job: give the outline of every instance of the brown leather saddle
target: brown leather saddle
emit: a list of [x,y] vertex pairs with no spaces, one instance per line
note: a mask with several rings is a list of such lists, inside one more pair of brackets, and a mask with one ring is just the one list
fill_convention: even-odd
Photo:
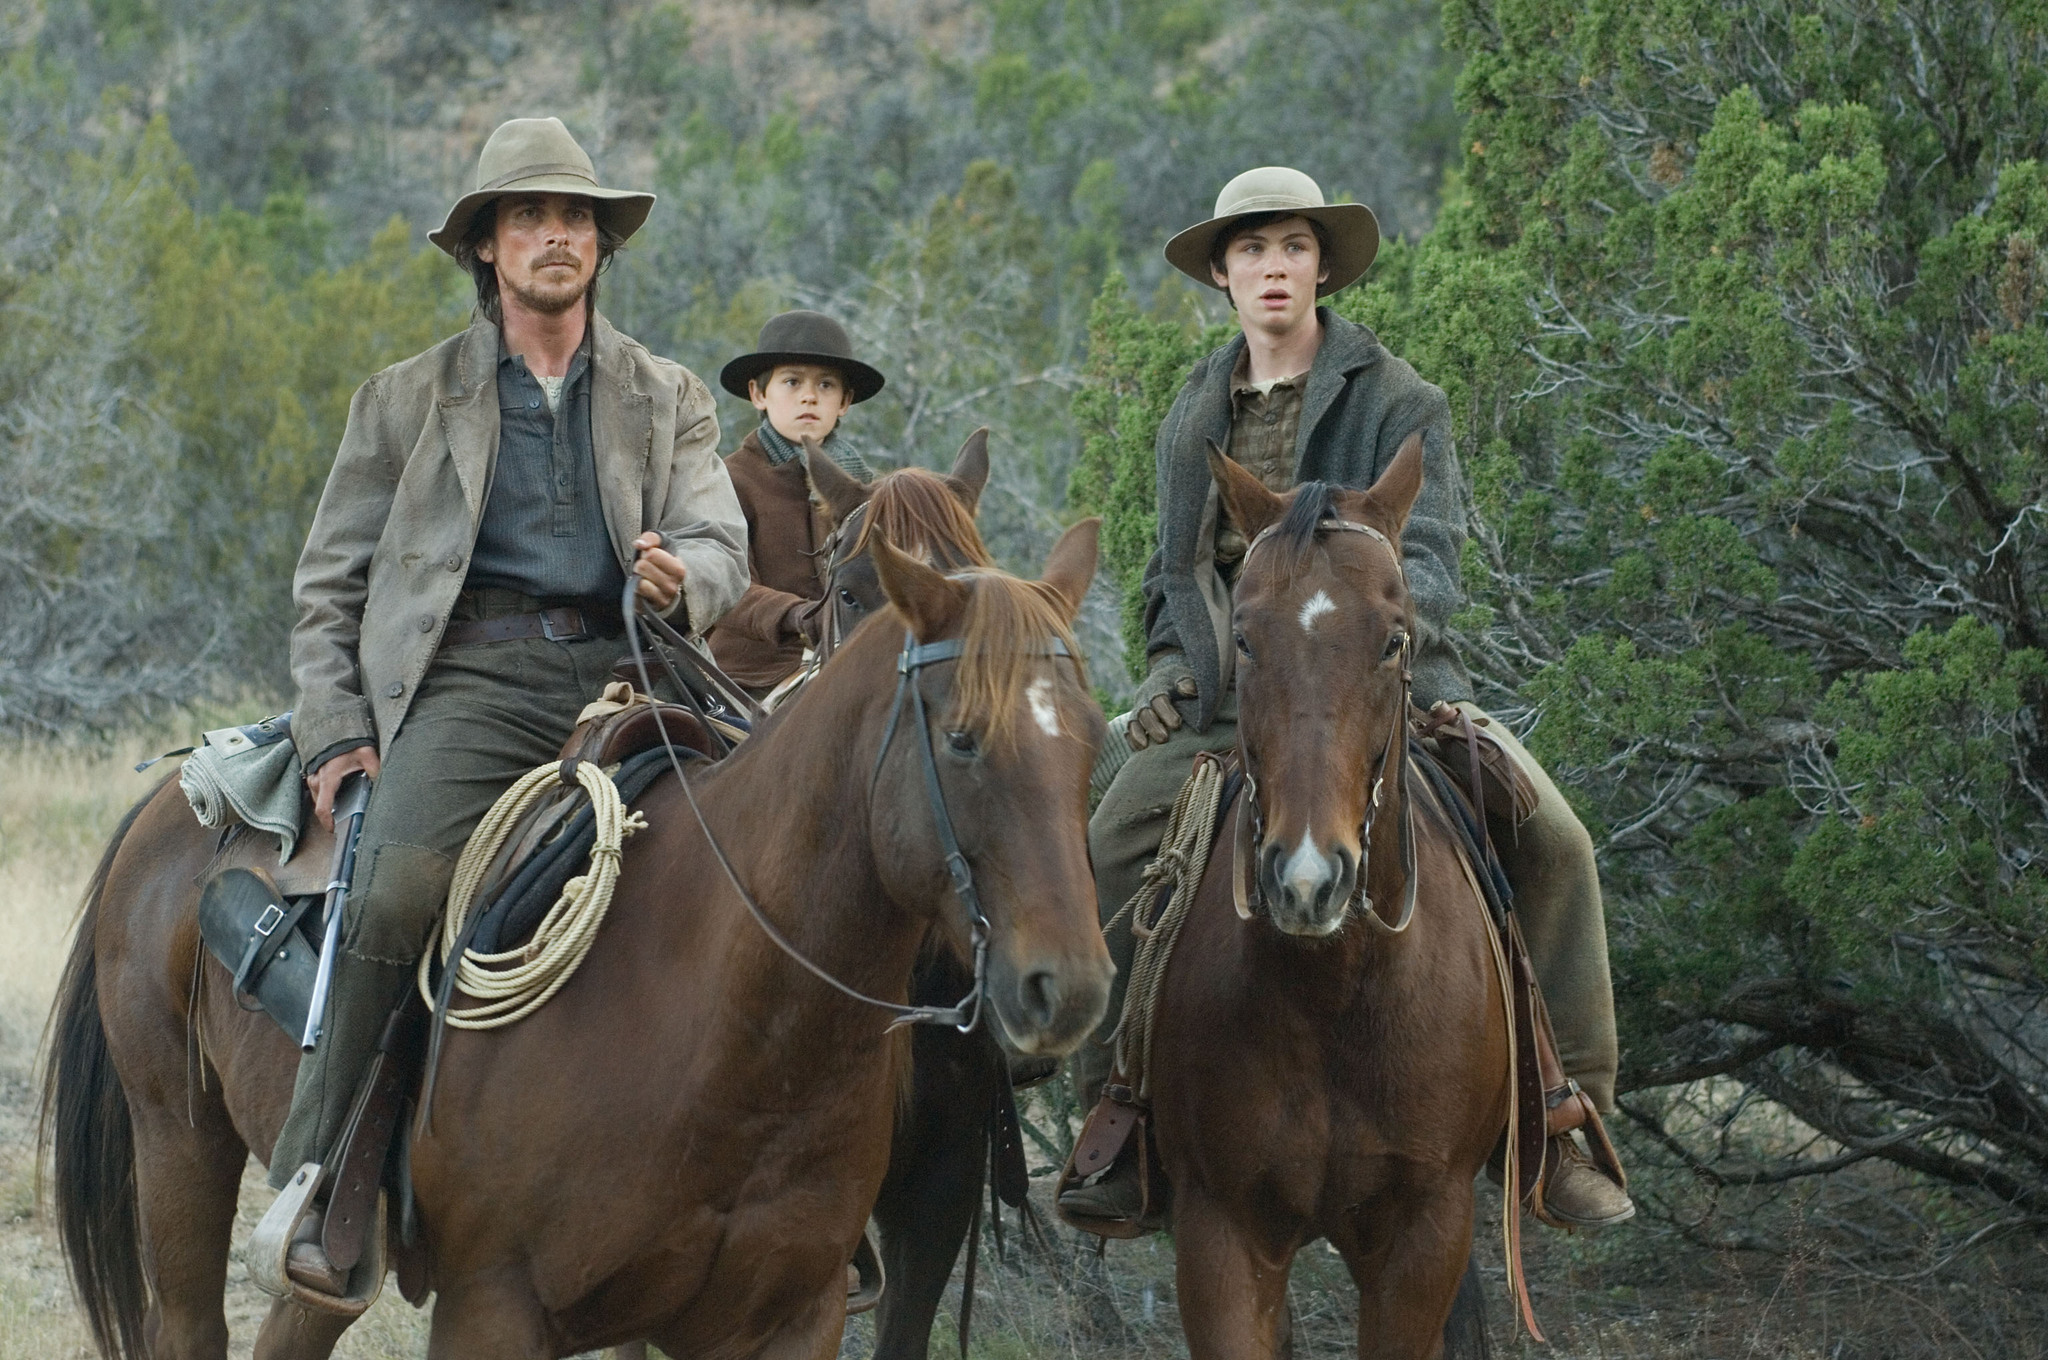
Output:
[[[349,1297],[330,1299],[289,1279],[283,1263],[293,1223],[284,1223],[269,1234],[259,1284],[317,1310],[352,1317],[368,1305],[383,1277],[385,1221],[379,1192],[392,1188],[400,1201],[397,1268],[405,1297],[418,1303],[427,1287],[422,1262],[409,1247],[415,1233],[409,1187],[389,1151],[397,1131],[407,1123],[421,1080],[428,1018],[411,988],[390,1019],[373,1062],[361,1080],[343,1132],[322,1167],[308,1165],[287,1191],[301,1217],[319,1196],[326,1200],[321,1242],[331,1264],[352,1274]],[[586,707],[560,758],[590,761],[609,771],[668,742],[683,760],[719,758],[737,734],[721,744],[688,707],[654,702],[623,684],[613,684],[602,699]],[[319,826],[308,813],[307,830],[287,864],[278,867],[276,837],[244,828],[228,834],[204,877],[215,882],[229,869],[246,869],[274,889],[278,904],[324,893],[333,861],[334,833]],[[533,809],[514,830],[483,883],[477,900],[488,901],[513,881],[526,861],[568,823],[584,796],[571,779],[558,796]]]

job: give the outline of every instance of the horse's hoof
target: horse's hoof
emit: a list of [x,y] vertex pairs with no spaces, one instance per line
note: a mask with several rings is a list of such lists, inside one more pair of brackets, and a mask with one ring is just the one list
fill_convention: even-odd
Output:
[[1565,1228],[1596,1228],[1616,1225],[1633,1217],[1636,1209],[1625,1190],[1600,1169],[1569,1135],[1550,1139],[1549,1156],[1551,1163],[1542,1196],[1541,1217]]

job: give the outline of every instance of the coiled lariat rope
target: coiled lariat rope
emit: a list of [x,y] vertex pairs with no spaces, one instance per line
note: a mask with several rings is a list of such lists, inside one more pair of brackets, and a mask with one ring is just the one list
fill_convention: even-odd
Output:
[[[1129,927],[1138,944],[1116,1037],[1116,1068],[1140,1099],[1148,1098],[1153,1023],[1158,993],[1179,934],[1199,888],[1210,856],[1225,779],[1223,761],[1206,753],[1195,759],[1195,768],[1176,799],[1157,858],[1145,868],[1142,885],[1104,928],[1105,935],[1128,915]],[[1170,899],[1151,917],[1162,888],[1172,886]]]
[[565,985],[585,959],[608,910],[619,874],[623,839],[648,825],[640,812],[628,812],[611,777],[591,761],[576,760],[546,764],[527,773],[495,802],[464,850],[449,892],[437,948],[422,957],[418,972],[418,987],[431,1012],[436,1004],[430,978],[432,962],[448,967],[481,885],[502,846],[530,809],[556,796],[568,772],[589,796],[595,814],[596,838],[587,872],[569,880],[525,945],[496,954],[465,950],[456,967],[456,988],[482,1003],[459,1010],[451,1006],[443,1020],[451,1027],[481,1031],[510,1025],[537,1010]]

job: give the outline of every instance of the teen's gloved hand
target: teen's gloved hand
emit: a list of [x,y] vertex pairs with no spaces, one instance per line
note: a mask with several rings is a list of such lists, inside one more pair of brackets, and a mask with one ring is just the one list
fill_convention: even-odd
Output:
[[1125,738],[1134,752],[1165,743],[1173,731],[1182,728],[1187,718],[1180,705],[1194,702],[1199,696],[1198,683],[1191,669],[1178,653],[1168,653],[1161,656],[1137,691],[1132,715],[1125,728]]

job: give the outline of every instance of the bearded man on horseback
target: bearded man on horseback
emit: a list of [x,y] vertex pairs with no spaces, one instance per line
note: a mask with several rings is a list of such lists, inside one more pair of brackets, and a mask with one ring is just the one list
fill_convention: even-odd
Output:
[[[1089,826],[1100,913],[1106,922],[1137,892],[1197,753],[1232,751],[1238,738],[1230,593],[1249,544],[1221,504],[1208,461],[1211,448],[1226,453],[1277,494],[1308,480],[1361,490],[1373,485],[1411,434],[1422,435],[1423,485],[1399,540],[1416,619],[1412,694],[1419,706],[1455,705],[1497,738],[1536,789],[1536,809],[1499,852],[1515,891],[1515,910],[1552,1017],[1564,1080],[1545,1093],[1552,1107],[1584,1093],[1601,1112],[1612,1111],[1618,1051],[1600,888],[1591,839],[1557,788],[1509,732],[1476,709],[1470,678],[1450,639],[1447,622],[1460,605],[1461,484],[1446,396],[1363,328],[1316,303],[1362,277],[1379,247],[1377,220],[1363,204],[1326,204],[1317,183],[1297,169],[1266,167],[1245,172],[1224,187],[1211,218],[1174,236],[1164,252],[1174,268],[1230,297],[1242,334],[1196,364],[1157,436],[1158,545],[1143,579],[1149,672],[1138,691],[1125,738],[1132,752],[1105,792]],[[1591,1227],[1621,1222],[1634,1212],[1625,1190],[1602,1172],[1568,1132],[1551,1140],[1546,1212],[1561,1223]],[[1126,1162],[1064,1193],[1060,1207],[1075,1218],[1134,1219],[1141,1196]],[[1092,1102],[1112,1060],[1107,1035],[1121,1011],[1120,991],[1111,1002],[1104,1031],[1077,1056],[1084,1096]],[[1112,934],[1120,989],[1133,961],[1130,932]]]
[[[702,633],[738,599],[748,582],[745,521],[718,451],[714,399],[699,377],[618,332],[595,310],[598,274],[649,214],[654,195],[601,187],[588,156],[557,118],[509,120],[484,145],[475,184],[429,239],[472,273],[478,305],[469,329],[372,377],[358,392],[296,574],[292,669],[299,690],[292,730],[321,821],[329,822],[341,780],[357,771],[373,778],[343,940],[318,1047],[300,1063],[290,1114],[270,1159],[273,1186],[329,1155],[387,1017],[411,981],[465,842],[485,812],[522,773],[554,757],[624,651],[620,602],[630,573],[640,596],[681,630]],[[320,1250],[317,1213],[294,1239],[288,1270],[302,1286],[338,1295],[344,1283]]]

